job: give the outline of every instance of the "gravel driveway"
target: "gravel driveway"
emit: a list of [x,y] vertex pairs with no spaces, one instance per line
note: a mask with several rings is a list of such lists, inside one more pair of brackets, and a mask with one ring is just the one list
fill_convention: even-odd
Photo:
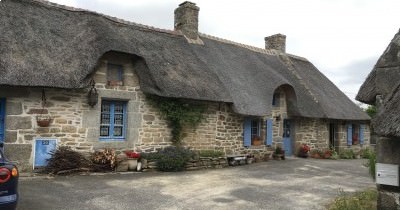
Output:
[[152,172],[120,174],[84,175],[51,178],[43,177],[21,177],[19,189],[21,197],[18,209],[41,210],[51,209],[58,210],[86,209],[90,210],[101,209],[113,210],[122,209],[249,209],[277,209],[281,210],[306,209],[324,209],[324,205],[337,195],[340,188],[346,191],[354,191],[376,186],[368,174],[367,168],[362,165],[366,160],[330,160],[298,159],[294,158],[283,161],[272,161],[215,170],[207,170],[173,173]]

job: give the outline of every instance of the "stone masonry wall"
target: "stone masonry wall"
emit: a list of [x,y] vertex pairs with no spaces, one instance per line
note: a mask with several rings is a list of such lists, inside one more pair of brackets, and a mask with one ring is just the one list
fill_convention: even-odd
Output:
[[[18,162],[21,168],[31,168],[33,161],[33,156],[34,140],[39,138],[42,139],[57,139],[59,145],[65,145],[70,146],[79,151],[87,151],[92,149],[92,145],[86,142],[86,129],[82,129],[82,111],[89,109],[85,102],[85,98],[82,90],[70,90],[70,91],[55,89],[44,89],[47,103],[42,110],[42,89],[37,88],[23,89],[10,88],[6,98],[6,128],[5,151],[10,159]],[[49,127],[41,127],[36,124],[36,116],[49,116],[53,119]]]
[[[100,148],[114,148],[118,150],[135,149],[145,152],[153,152],[164,147],[171,145],[171,134],[168,122],[163,119],[157,109],[146,98],[145,94],[141,91],[139,80],[135,72],[134,65],[135,59],[128,54],[108,53],[101,58],[93,75],[99,97],[98,103],[92,108],[87,103],[87,95],[90,89],[69,90],[46,88],[45,93],[47,101],[42,113],[42,88],[19,88],[1,87],[0,92],[0,98],[6,98],[6,117],[5,150],[10,160],[18,161],[21,171],[28,171],[32,169],[34,158],[34,143],[37,138],[57,139],[59,145],[69,146],[80,152],[91,152]],[[197,102],[206,105],[207,109],[203,120],[196,129],[188,127],[184,130],[183,144],[195,150],[219,150],[224,151],[226,155],[250,153],[261,156],[270,154],[276,146],[282,146],[282,135],[283,119],[290,118],[287,114],[285,91],[280,91],[280,105],[273,108],[271,115],[262,117],[261,132],[261,139],[265,140],[266,131],[265,119],[273,119],[273,143],[272,147],[264,145],[244,147],[243,136],[243,128],[244,116],[234,113],[230,104],[213,102]],[[127,102],[127,131],[124,141],[99,141],[101,104],[101,100],[118,100]],[[296,133],[294,141],[310,144],[312,148],[327,148],[329,141],[329,123],[323,120],[302,118],[294,120]],[[124,70],[122,84],[112,85],[107,84],[107,67],[108,63],[122,65]],[[36,123],[36,116],[43,115],[52,117],[52,121],[49,127],[39,127]],[[345,128],[339,131],[340,142],[346,142],[345,133]],[[365,143],[369,142],[369,128],[365,128]]]
[[296,148],[298,148],[300,144],[305,144],[309,145],[311,149],[329,149],[329,125],[326,121],[321,119],[307,118],[300,118],[295,121],[296,131],[295,137],[296,141]]

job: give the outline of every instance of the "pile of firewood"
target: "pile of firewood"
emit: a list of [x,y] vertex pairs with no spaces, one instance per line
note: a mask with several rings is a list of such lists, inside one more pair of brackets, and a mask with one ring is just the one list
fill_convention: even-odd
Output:
[[95,152],[92,156],[92,167],[94,171],[110,171],[115,169],[117,163],[116,160],[116,155],[114,150],[106,148],[107,149],[102,149]]
[[58,175],[67,174],[75,172],[89,171],[91,167],[91,162],[80,153],[73,150],[70,147],[62,146],[51,152],[50,151],[51,156],[46,167],[45,168],[45,172]]
[[101,172],[105,172],[114,170],[117,164],[115,151],[112,149],[102,149],[95,152],[88,159],[82,154],[78,152],[73,150],[69,147],[65,146],[61,146],[54,151],[50,152],[51,156],[48,160],[48,165],[44,168],[44,172],[51,174],[58,175],[63,175],[80,172],[87,172],[92,171]]

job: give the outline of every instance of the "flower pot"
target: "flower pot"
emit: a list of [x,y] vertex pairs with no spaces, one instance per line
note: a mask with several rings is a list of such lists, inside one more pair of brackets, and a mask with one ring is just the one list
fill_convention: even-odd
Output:
[[254,146],[260,146],[262,143],[262,141],[260,140],[254,140],[253,143]]
[[137,170],[138,160],[136,159],[127,159],[128,166],[128,170],[134,171],[132,170]]
[[39,118],[37,121],[37,125],[41,127],[48,127],[50,125],[51,119],[43,119],[39,120]]

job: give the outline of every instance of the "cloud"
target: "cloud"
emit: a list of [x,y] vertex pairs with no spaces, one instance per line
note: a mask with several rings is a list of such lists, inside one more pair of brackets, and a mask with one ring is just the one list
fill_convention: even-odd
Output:
[[342,67],[336,68],[326,68],[323,72],[329,79],[339,87],[349,98],[354,99],[361,85],[365,80],[368,75],[372,70],[374,66],[378,59],[378,57],[371,57],[361,60],[352,62]]

